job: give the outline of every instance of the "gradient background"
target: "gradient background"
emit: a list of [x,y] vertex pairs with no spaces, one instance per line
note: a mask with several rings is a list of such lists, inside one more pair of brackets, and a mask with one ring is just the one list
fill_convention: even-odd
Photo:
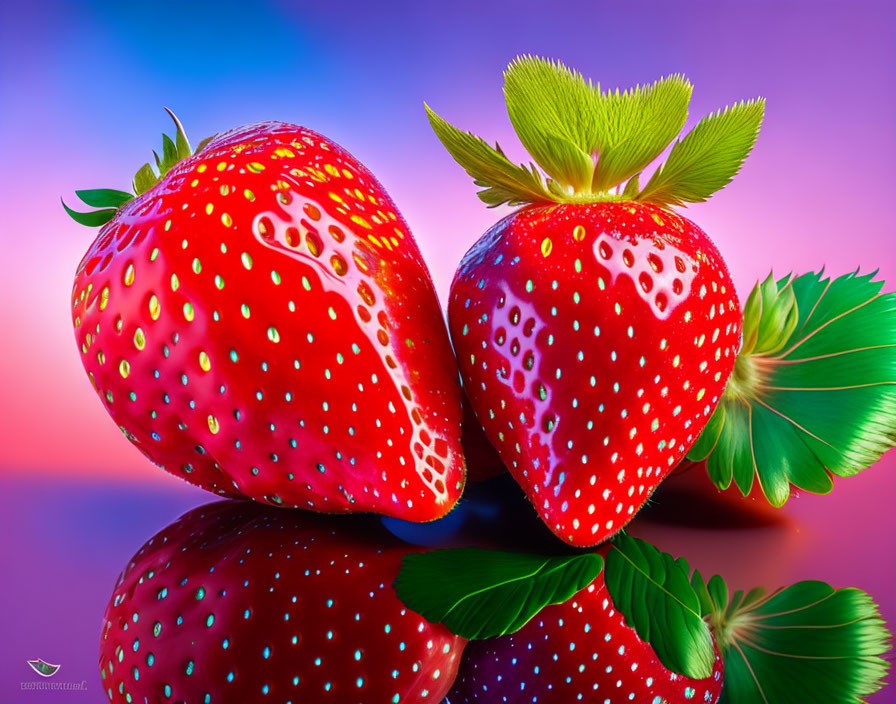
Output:
[[[259,118],[304,123],[336,140],[373,170],[390,191],[416,235],[444,300],[455,264],[476,238],[502,213],[485,210],[465,174],[451,161],[429,130],[421,105],[424,99],[455,124],[500,142],[512,158],[523,159],[503,110],[500,71],[519,52],[559,57],[606,86],[627,85],[682,71],[697,85],[691,111],[695,117],[740,98],[763,94],[768,100],[766,123],[756,149],[733,186],[689,212],[720,246],[741,292],[768,272],[806,271],[826,264],[831,274],[878,268],[885,279],[896,279],[892,202],[896,183],[896,5],[889,2],[591,2],[573,3],[398,2],[382,7],[367,2],[121,3],[38,1],[0,4],[0,330],[3,334],[0,374],[0,498],[0,602],[4,610],[0,641],[0,701],[100,700],[95,654],[101,614],[118,572],[145,539],[188,507],[208,497],[151,467],[108,420],[82,372],[71,330],[68,300],[74,268],[94,235],[66,218],[57,200],[77,188],[126,187],[134,171],[159,147],[159,133],[170,128],[163,104],[177,111],[193,140]],[[776,585],[809,576],[872,590],[890,622],[896,621],[896,544],[891,497],[896,487],[896,457],[892,456],[867,473],[838,485],[832,497],[801,497],[785,509],[789,522],[777,528],[716,532],[677,528],[644,529],[662,547],[688,556],[705,571],[722,571],[735,586]],[[19,692],[19,682],[36,678],[22,661],[28,657],[64,663],[57,680],[88,680],[90,694]],[[896,692],[883,691],[873,702],[896,701]]]

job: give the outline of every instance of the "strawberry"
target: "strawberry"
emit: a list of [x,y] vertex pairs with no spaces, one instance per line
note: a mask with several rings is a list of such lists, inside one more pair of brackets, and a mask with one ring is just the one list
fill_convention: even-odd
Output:
[[391,199],[365,166],[332,141],[305,128],[274,121],[249,125],[213,137],[193,155],[179,122],[176,143],[166,136],[160,179],[147,164],[135,177],[136,197],[120,191],[79,191],[87,204],[115,206],[85,214],[68,210],[81,223],[104,225],[77,270],[72,296],[74,328],[84,367],[103,404],[123,432],[148,458],[173,474],[215,493],[325,512],[374,511],[420,522],[443,516],[455,504],[465,482],[461,443],[461,396],[453,353],[434,288],[417,246]]
[[742,318],[736,293],[724,261],[706,233],[670,208],[703,199],[732,179],[756,138],[763,109],[762,101],[739,104],[705,119],[671,149],[667,160],[640,189],[638,173],[667,146],[685,123],[691,86],[678,75],[623,93],[605,93],[559,64],[524,57],[511,64],[506,74],[505,93],[512,122],[523,143],[549,176],[546,182],[535,166],[516,167],[496,148],[453,127],[429,110],[431,125],[450,153],[485,189],[478,194],[489,206],[505,203],[524,205],[491,228],[463,258],[451,286],[448,321],[465,388],[486,434],[547,525],[562,539],[578,547],[601,543],[625,526],[696,440],[720,399],[739,348]]
[[676,674],[663,666],[648,643],[641,640],[613,605],[602,574],[566,603],[546,607],[518,632],[498,638],[471,642],[466,649],[458,678],[448,697],[450,704],[521,702],[537,702],[541,704],[565,704],[582,700],[610,704],[648,703],[685,704],[689,702],[718,702],[722,687],[723,664],[717,649],[711,676],[699,680]]
[[322,702],[367,703],[440,701],[453,682],[465,641],[403,607],[390,585],[408,548],[365,519],[341,519],[273,509],[244,501],[224,501],[194,509],[150,539],[130,561],[119,580],[105,614],[99,661],[103,687],[111,702]]

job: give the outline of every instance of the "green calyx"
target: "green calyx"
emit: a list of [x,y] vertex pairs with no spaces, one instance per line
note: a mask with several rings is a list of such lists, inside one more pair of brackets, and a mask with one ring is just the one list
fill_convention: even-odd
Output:
[[[148,162],[139,168],[133,179],[133,192],[129,192],[111,189],[95,189],[74,191],[83,203],[100,210],[80,212],[71,209],[63,201],[62,205],[69,216],[80,224],[91,227],[99,227],[110,221],[124,204],[155,186],[159,181],[173,166],[193,153],[182,123],[168,107],[164,108],[174,121],[176,130],[174,139],[163,133],[162,138],[162,156],[153,150],[156,170]],[[200,150],[208,140],[199,145]]]
[[712,480],[723,491],[735,483],[744,496],[750,493],[756,479],[769,502],[779,507],[788,501],[792,486],[816,493],[828,493],[833,487],[832,476],[853,476],[876,462],[884,452],[896,445],[896,295],[881,293],[882,284],[871,276],[847,275],[831,280],[818,273],[774,279],[773,275],[755,286],[744,307],[743,344],[720,403],[688,455],[690,461],[703,461]]
[[482,189],[477,195],[489,206],[555,202],[576,203],[618,200],[639,201],[667,207],[705,200],[732,180],[754,145],[763,118],[764,99],[738,103],[703,118],[692,131],[674,143],[665,162],[653,173],[642,188],[639,184],[642,171],[671,144],[685,124],[693,86],[682,75],[672,75],[647,86],[606,92],[561,63],[524,55],[511,63],[505,73],[504,93],[510,120],[521,142],[538,165],[516,165],[507,158],[499,146],[492,147],[481,139],[452,126],[426,106],[430,122],[442,144]]
[[867,593],[853,588],[835,589],[822,581],[803,581],[769,595],[760,587],[747,592],[738,591],[730,596],[724,580],[718,574],[706,582],[696,570],[690,582],[699,599],[703,616],[714,636],[725,665],[721,704],[772,704],[776,702],[829,702],[833,704],[857,704],[881,688],[890,665],[884,657],[891,647],[891,637],[875,603]]

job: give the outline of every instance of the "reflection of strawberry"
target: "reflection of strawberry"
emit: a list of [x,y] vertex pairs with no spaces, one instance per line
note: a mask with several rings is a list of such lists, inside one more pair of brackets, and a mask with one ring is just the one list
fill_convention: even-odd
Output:
[[712,674],[704,680],[696,680],[671,672],[662,665],[653,651],[625,621],[623,615],[615,610],[602,573],[592,584],[565,603],[547,607],[518,632],[498,638],[471,642],[465,652],[459,677],[449,696],[450,704],[467,704],[473,702],[537,702],[541,704],[566,704],[579,701],[590,701],[617,704],[661,702],[668,704],[685,704],[689,702],[717,702],[722,688],[723,663],[717,652]]
[[452,684],[464,642],[440,625],[432,625],[403,606],[390,586],[408,548],[362,519],[332,519],[265,508],[246,502],[222,502],[195,509],[152,538],[132,559],[119,581],[107,610],[101,643],[100,664],[103,688],[112,702],[324,702],[367,703],[440,701]]
[[139,196],[107,191],[79,191],[86,203],[119,207],[72,216],[84,223],[106,223],[78,268],[72,298],[75,331],[85,370],[111,416],[134,444],[169,472],[217,493],[327,512],[374,511],[418,521],[435,519],[450,510],[462,490],[461,399],[454,358],[434,289],[418,248],[395,206],[371,173],[337,144],[305,128],[274,122],[250,125],[216,136],[192,156],[180,126],[176,148],[167,137],[160,182],[146,165],[135,180]]
[[753,144],[762,112],[761,103],[744,103],[706,119],[672,148],[667,163],[640,189],[637,174],[673,140],[686,118],[691,85],[678,76],[624,94],[602,93],[561,66],[534,59],[521,59],[507,71],[505,89],[510,117],[523,143],[550,176],[546,183],[537,170],[514,166],[502,153],[429,112],[433,128],[448,150],[484,189],[479,196],[490,205],[525,204],[486,233],[467,254],[454,277],[449,304],[449,324],[467,394],[488,436],[549,527],[561,538],[577,546],[600,543],[624,526],[692,445],[718,402],[733,365],[740,338],[741,316],[735,290],[721,256],[703,231],[668,208],[689,201],[703,200],[730,180]]

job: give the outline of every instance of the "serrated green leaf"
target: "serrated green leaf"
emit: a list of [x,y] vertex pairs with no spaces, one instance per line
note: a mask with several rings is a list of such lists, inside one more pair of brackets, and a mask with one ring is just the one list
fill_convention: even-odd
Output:
[[[757,331],[754,350],[739,354],[733,375],[713,418],[689,454],[689,460],[705,460],[711,479],[722,489],[734,480],[744,495],[748,494],[756,476],[768,500],[777,507],[789,500],[791,485],[816,493],[828,493],[833,485],[831,474],[850,477],[875,463],[885,451],[896,445],[896,294],[881,294],[882,282],[872,280],[874,275],[849,274],[830,281],[817,272],[756,285],[768,290],[750,295],[752,300],[762,299],[761,312],[749,314],[752,328]],[[789,310],[782,315],[779,306]]]
[[822,582],[803,581],[766,597],[763,589],[755,589],[744,595],[740,591],[729,604],[726,589],[712,588],[713,583],[725,585],[719,576],[714,576],[707,591],[715,601],[709,619],[725,663],[721,704],[796,704],[822,702],[826,704],[858,704],[879,689],[890,665],[883,657],[890,648],[891,638],[876,605],[868,594],[857,589],[836,589]]
[[74,192],[87,206],[103,208],[109,207],[118,208],[126,202],[134,198],[134,194],[122,191],[111,189],[89,189],[85,190],[78,190]]
[[607,555],[605,574],[606,583],[615,607],[625,617],[626,623],[636,631],[641,639],[649,643],[659,659],[668,670],[697,679],[710,676],[715,659],[713,643],[708,627],[702,616],[701,601],[690,580],[690,570],[686,561],[662,552],[644,541],[623,534],[616,536]]
[[519,630],[545,606],[564,602],[589,585],[600,573],[603,566],[603,557],[594,553],[554,557],[471,548],[438,550],[406,556],[394,585],[399,597],[407,607],[434,623],[442,623],[455,634],[467,639],[479,639],[499,636]]
[[134,186],[136,195],[140,195],[154,186],[159,181],[158,177],[150,165],[146,163],[139,169],[134,178]]
[[99,210],[87,212],[80,212],[70,209],[62,200],[62,204],[67,214],[79,224],[90,227],[99,227],[107,223],[114,217],[117,212],[117,208]]
[[702,202],[731,181],[752,149],[759,132],[764,111],[764,99],[738,103],[703,118],[692,131],[674,145],[666,161],[654,173],[638,196],[637,200],[664,205],[681,205],[687,202]]
[[593,177],[592,190],[601,191],[611,188],[639,172],[661,153],[683,128],[688,115],[688,108],[693,88],[689,81],[681,75],[671,75],[647,86],[639,86],[623,92],[615,91],[604,96],[604,106],[596,147],[600,155]]
[[586,189],[591,182],[594,166],[592,156],[602,115],[602,104],[599,90],[577,72],[569,69],[561,63],[524,55],[513,61],[505,72],[504,92],[509,117],[524,147],[552,178],[576,190]]
[[438,138],[453,157],[474,180],[475,184],[483,188],[477,195],[491,207],[507,203],[514,205],[537,202],[549,202],[553,200],[534,166],[528,168],[516,165],[509,161],[498,146],[493,148],[477,137],[453,127],[425,105],[430,123]]

